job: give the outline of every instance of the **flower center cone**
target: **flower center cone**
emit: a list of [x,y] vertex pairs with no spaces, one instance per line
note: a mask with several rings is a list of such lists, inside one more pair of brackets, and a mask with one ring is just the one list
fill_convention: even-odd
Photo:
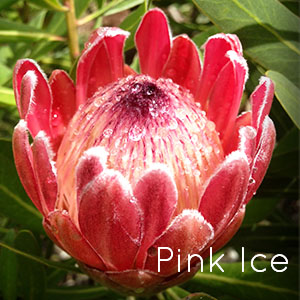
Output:
[[157,163],[166,165],[174,177],[178,191],[178,201],[175,216],[185,209],[198,209],[201,196],[205,188],[204,183],[211,176],[215,169],[224,159],[224,155],[219,135],[215,129],[215,124],[207,119],[199,104],[194,102],[193,96],[185,89],[174,83],[169,79],[161,79],[156,80],[146,75],[136,75],[125,78],[98,90],[92,98],[83,106],[77,112],[69,125],[58,152],[57,165],[59,199],[57,203],[57,208],[66,209],[76,223],[77,216],[75,168],[84,151],[94,146],[102,146],[107,153],[107,167],[117,169],[134,186],[145,170]]

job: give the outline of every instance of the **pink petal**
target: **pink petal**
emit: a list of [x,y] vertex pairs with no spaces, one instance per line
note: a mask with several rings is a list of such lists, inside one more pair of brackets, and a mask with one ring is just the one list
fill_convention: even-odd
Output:
[[[169,276],[178,272],[178,255],[180,254],[181,258],[180,265],[182,272],[187,266],[188,254],[199,254],[209,241],[211,241],[214,235],[212,226],[208,223],[205,220],[197,210],[185,210],[175,218],[167,230],[162,236],[158,238],[154,245],[148,250],[148,257],[144,268],[158,273],[158,247],[169,247],[173,252],[173,258],[169,261],[161,261],[160,266],[161,268],[159,274]],[[171,256],[169,250],[160,249],[160,259],[167,259]],[[181,252],[177,252],[179,248]]]
[[164,68],[162,76],[165,77],[170,78],[176,83],[190,90],[193,95],[195,95],[198,85],[200,77],[201,69],[201,64],[197,48],[193,42],[187,35],[182,35],[177,37],[173,39],[173,44],[169,58]]
[[239,109],[245,83],[248,73],[248,68],[246,62],[243,57],[237,55],[236,52],[230,51],[227,54],[230,60],[220,72],[213,87],[211,92],[207,115],[209,119],[215,122],[217,131],[220,132],[220,136],[223,141],[231,138],[235,122]]
[[252,106],[252,126],[258,131],[257,140],[257,144],[259,141],[260,137],[262,128],[262,124],[265,118],[265,116],[269,114],[271,107],[274,94],[274,85],[272,81],[267,77],[261,77],[259,85],[255,90],[250,97]]
[[54,151],[58,148],[61,140],[66,128],[68,125],[76,110],[75,87],[72,81],[69,76],[65,71],[60,70],[56,70],[52,72],[49,80],[49,84],[52,92],[53,99],[51,117],[51,124],[54,142]]
[[251,126],[251,122],[252,114],[249,110],[248,112],[245,112],[238,116],[235,121],[234,128],[232,131],[232,133],[231,138],[222,143],[225,155],[226,154],[228,154],[238,149],[239,141],[239,131],[241,127],[246,126]]
[[207,110],[208,99],[212,88],[220,72],[223,68],[229,61],[229,57],[225,54],[230,50],[235,51],[238,55],[242,56],[242,47],[237,36],[228,34],[221,33],[210,37],[204,46],[205,51],[204,54],[204,58],[203,71],[201,77],[198,93],[197,91],[196,101],[200,102],[203,109]]
[[[148,288],[150,295],[153,291],[153,289],[159,285],[159,283],[163,282],[165,279],[154,273],[146,270],[132,269],[133,270],[128,270],[121,272],[106,272],[107,280],[103,285],[110,286],[113,290],[117,286],[122,287],[125,294],[129,290],[133,292],[143,287],[145,293]],[[110,285],[106,285],[108,280],[110,281]]]
[[27,60],[19,60],[15,66],[13,82],[16,101],[19,111],[20,116],[27,121],[27,125],[33,137],[41,130],[45,131],[47,135],[51,136],[51,132],[49,124],[50,120],[50,113],[52,100],[51,93],[46,77],[42,72],[38,65],[34,61],[26,59]]
[[48,219],[47,218],[43,218],[43,224],[42,222],[45,231],[48,237],[58,246],[62,249],[64,249],[64,248],[60,243],[56,237],[54,233],[54,232],[58,231],[53,227],[52,227]]
[[144,16],[140,24],[135,36],[135,41],[139,56],[140,67],[141,69],[141,73],[149,75],[155,79],[161,76],[164,66],[167,61],[170,52],[171,46],[171,42],[170,37],[171,35],[166,17],[164,13],[160,9],[156,8],[155,9],[149,10]]
[[252,177],[249,184],[246,199],[247,204],[255,193],[262,181],[264,177],[271,159],[275,143],[276,135],[275,128],[273,123],[271,119],[267,116],[266,116],[262,125],[262,131],[257,150],[253,163],[252,171],[251,176]]
[[163,165],[158,165],[147,171],[138,181],[134,190],[134,195],[142,211],[143,228],[143,236],[142,243],[137,260],[137,266],[142,268],[146,255],[146,251],[152,244],[157,237],[165,231],[175,210],[178,198],[176,185],[172,177]]
[[32,151],[29,143],[26,123],[24,120],[20,120],[14,130],[12,143],[13,147],[14,160],[19,177],[26,192],[34,204],[41,213],[44,214],[44,210],[41,203],[39,191],[36,178],[33,170],[32,161]]
[[34,171],[36,175],[38,185],[39,185],[42,195],[42,201],[45,212],[48,214],[49,212],[54,210],[57,194],[57,185],[56,170],[53,159],[54,155],[50,147],[48,138],[44,132],[40,132],[35,138],[32,146]]
[[244,126],[246,127],[241,127],[239,131],[239,150],[245,154],[247,158],[249,166],[253,165],[252,164],[256,149],[256,130],[251,126]]
[[111,269],[124,270],[132,268],[140,240],[140,218],[136,203],[131,191],[130,185],[120,173],[113,170],[104,170],[100,175],[89,184],[82,195],[79,204],[79,223],[82,232],[97,252],[103,259],[106,265]]
[[[50,213],[46,219],[46,221],[51,227],[51,235],[55,237],[66,252],[76,259],[90,266],[97,268],[101,270],[105,270],[106,268],[101,258],[93,249],[73,223],[66,211],[54,211]],[[49,225],[47,229],[49,232]]]
[[[234,50],[238,54],[242,56],[243,55],[243,51],[241,43],[237,35],[233,34],[226,34],[226,38],[231,44],[232,50]],[[218,35],[223,35],[223,33],[221,33]],[[219,34],[215,35],[216,36]]]
[[241,226],[245,213],[245,205],[243,205],[236,213],[229,223],[219,235],[217,239],[211,244],[207,245],[206,249],[202,255],[203,259],[204,259],[209,256],[210,252],[209,248],[211,247],[212,249],[213,254],[227,244],[232,238]]
[[249,181],[249,168],[246,156],[243,152],[236,151],[227,156],[225,160],[208,182],[208,185],[200,202],[199,209],[205,220],[207,220],[214,228],[216,236],[222,228],[226,225],[240,207],[244,199]]
[[93,147],[84,152],[79,161],[76,168],[76,182],[77,196],[77,200],[79,200],[83,191],[85,186],[90,182],[96,178],[104,169],[106,164],[107,155],[108,155],[106,151],[101,147]]
[[107,28],[103,27],[98,29],[93,35],[89,42],[87,43],[82,55],[79,60],[77,70],[77,82],[76,87],[77,107],[81,104],[85,103],[99,88],[117,80],[118,79],[123,77],[124,73],[123,50],[124,42],[129,33],[118,28]]

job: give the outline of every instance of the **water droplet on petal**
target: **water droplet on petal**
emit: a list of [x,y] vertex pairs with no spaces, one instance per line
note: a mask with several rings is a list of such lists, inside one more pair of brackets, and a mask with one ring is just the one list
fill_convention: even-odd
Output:
[[199,177],[201,173],[199,170],[194,170],[193,174],[195,177]]
[[131,87],[131,91],[132,93],[136,93],[140,91],[142,86],[140,85],[142,84],[137,83]]
[[108,128],[103,131],[103,136],[106,138],[108,138],[112,135],[113,131],[111,128]]
[[253,185],[254,183],[255,185],[255,181],[256,182],[254,178],[251,177],[249,180],[249,184]]
[[138,125],[134,125],[129,131],[129,138],[133,141],[139,141],[145,134],[145,128]]
[[214,122],[210,121],[209,122],[208,120],[207,125],[208,130],[213,131],[215,130],[215,126],[216,127]]
[[178,127],[178,123],[177,123],[176,119],[172,118],[169,123],[168,127],[170,130],[174,130]]
[[191,138],[191,141],[196,144],[197,142],[198,144],[198,137],[195,133]]

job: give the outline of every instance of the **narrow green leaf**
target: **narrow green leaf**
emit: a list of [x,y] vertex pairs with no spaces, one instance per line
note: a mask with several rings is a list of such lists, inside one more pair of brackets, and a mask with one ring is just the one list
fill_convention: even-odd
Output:
[[33,32],[26,32],[10,30],[4,31],[6,30],[0,30],[0,42],[38,42],[43,41],[54,42],[54,41],[58,42],[65,41],[65,39],[61,37],[53,35],[47,33]]
[[269,70],[271,71],[267,71],[266,75],[274,81],[275,85],[275,94],[280,103],[292,120],[296,126],[300,129],[300,90],[287,78],[283,75],[275,71]]
[[[3,248],[0,253],[0,289],[2,293],[3,300],[13,300],[17,299],[17,287],[16,287],[18,272],[18,266],[16,257],[15,253]],[[13,246],[15,237],[15,233],[13,230],[9,230],[9,232],[4,237],[3,241],[12,246]]]
[[249,226],[244,226],[240,228],[237,235],[232,239],[230,243],[238,247],[244,247],[249,250],[257,252],[277,253],[282,252],[288,254],[288,253],[295,254],[297,253],[299,240],[297,226],[293,225],[279,224],[272,224],[268,226],[263,225]]
[[183,300],[217,300],[217,299],[204,293],[193,293],[195,294],[190,294],[190,295],[182,299]]
[[13,160],[11,141],[0,139],[0,166],[1,164],[0,173],[0,212],[6,216],[11,218],[19,224],[38,232],[43,233],[44,231],[41,224],[42,222],[42,217],[38,210],[34,207],[32,203],[26,194],[19,180],[14,164],[14,158]]
[[104,13],[105,16],[115,14],[122,11],[130,9],[141,4],[144,6],[144,0],[123,0],[118,4],[113,7]]
[[[20,282],[24,300],[39,300],[43,299],[45,292],[46,285],[45,282],[45,271],[44,266],[38,263],[23,256],[18,256],[19,268],[22,270],[19,272]],[[35,238],[31,232],[26,230],[24,230],[19,232],[15,240],[15,244],[16,248],[22,251],[38,256],[40,253],[40,249],[38,244]]]
[[244,217],[243,225],[251,225],[256,223],[264,219],[272,213],[280,199],[278,198],[256,198],[254,197],[249,203],[247,206],[245,218]]
[[294,127],[288,132],[286,134],[283,138],[279,140],[273,154],[273,157],[278,157],[282,155],[288,154],[294,151],[299,151],[299,145],[298,140],[297,140],[299,136],[299,132],[296,127]]
[[1,0],[0,5],[0,10],[5,9],[9,7],[14,4],[14,3],[18,1],[19,0]]
[[2,104],[11,106],[15,106],[16,105],[15,102],[14,94],[13,90],[5,87],[0,86],[0,105]]
[[10,68],[5,65],[0,63],[0,86],[6,83],[12,76],[12,72],[11,68]]
[[223,31],[237,34],[241,40],[246,54],[255,62],[262,66],[266,70],[271,69],[280,72],[292,81],[297,85],[299,84],[300,44],[299,39],[300,19],[277,0],[251,1],[253,0],[192,0],[198,9],[208,16],[214,24],[215,24]]
[[207,30],[203,31],[200,33],[194,36],[192,39],[198,47],[198,48],[202,47],[209,37],[219,32],[219,30],[216,26],[212,26]]
[[78,21],[78,25],[83,25],[99,17],[104,15],[106,16],[131,8],[140,4],[143,3],[143,0],[132,0],[134,1],[128,0],[114,0],[109,3],[100,9],[85,17],[79,20]]
[[299,157],[299,130],[295,127],[287,132],[285,136],[279,140],[274,151],[270,165],[268,171],[267,176],[272,179],[279,178],[291,178],[298,177],[299,173],[298,167]]
[[[260,261],[255,260],[254,265],[256,268],[261,270],[266,268],[266,271],[259,273],[254,271],[251,267],[250,262],[245,262],[245,269],[243,273],[241,263],[225,263],[220,265],[224,268],[224,273],[215,266],[212,273],[209,272],[209,265],[206,266],[203,273],[199,272],[196,274],[194,278],[184,285],[187,288],[193,291],[197,291],[201,290],[213,295],[217,292],[232,296],[238,299],[249,300],[264,300],[268,299],[277,300],[297,300],[299,295],[298,290],[298,268],[296,265],[288,264],[286,271],[278,273],[271,269],[270,262]],[[279,269],[278,265],[275,266]],[[284,266],[280,266],[282,269]]]
[[81,273],[81,271],[77,268],[70,266],[65,263],[61,263],[53,261],[48,260],[42,257],[37,256],[23,251],[15,248],[7,244],[0,241],[0,247],[6,248],[7,249],[13,252],[26,258],[34,261],[40,264],[42,264],[49,267],[63,270],[72,272]]
[[68,11],[68,8],[64,6],[59,2],[61,1],[55,0],[29,0],[29,2],[33,3],[41,7],[51,9],[58,11],[62,11],[63,12]]
[[95,287],[85,288],[74,287],[70,288],[65,288],[47,289],[46,296],[46,300],[53,300],[51,299],[59,300],[63,300],[67,299],[78,300],[101,299],[115,299],[120,299],[120,296],[116,294],[111,290],[105,287]]
[[[63,36],[67,33],[65,14],[61,12],[55,12],[49,23],[47,27],[47,32],[56,35]],[[41,42],[31,53],[30,57],[36,60],[39,60],[45,58],[45,54],[46,54],[53,50],[57,47],[60,46],[60,43],[48,42]],[[76,16],[80,16],[84,13],[86,5],[86,0],[75,0],[76,14]]]
[[167,293],[168,291],[172,291],[181,298],[183,298],[189,295],[191,293],[178,286],[174,286],[174,287],[167,289]]
[[[66,34],[67,30],[66,25],[65,14],[60,12],[55,12],[50,21],[47,27],[47,32],[56,35],[63,36]],[[59,43],[49,42],[44,41],[40,43],[32,50],[30,57],[36,60],[40,60],[40,59],[45,57],[47,53],[53,50],[58,46],[59,46]]]
[[91,1],[92,0],[82,0],[78,1],[79,0],[75,1],[75,5],[76,17],[79,18],[83,11],[87,11],[85,10],[87,9],[89,4]]
[[27,25],[19,23],[6,20],[7,19],[0,18],[0,42],[28,42],[47,41],[51,42],[56,41],[65,41],[65,38],[39,30],[34,27]]
[[145,8],[144,4],[142,4],[135,10],[126,17],[124,21],[120,24],[120,28],[130,32],[130,36],[127,38],[124,51],[134,48],[135,44],[134,43],[134,39],[135,33],[141,20],[141,19],[145,12]]

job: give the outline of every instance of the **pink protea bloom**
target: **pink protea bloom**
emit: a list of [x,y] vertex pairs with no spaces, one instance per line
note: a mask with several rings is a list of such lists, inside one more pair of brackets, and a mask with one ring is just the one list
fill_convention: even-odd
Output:
[[[165,15],[158,9],[153,9],[144,16],[135,37],[139,58],[141,74],[137,74],[124,63],[122,54],[127,32],[117,28],[101,28],[94,32],[86,44],[78,63],[76,87],[65,71],[55,70],[48,80],[35,62],[27,59],[18,61],[14,71],[14,87],[16,100],[21,119],[14,132],[13,145],[16,166],[21,180],[27,193],[44,217],[44,228],[53,241],[77,260],[82,268],[95,279],[122,292],[132,294],[150,294],[184,281],[197,271],[199,259],[192,260],[192,269],[188,272],[188,254],[208,255],[211,246],[215,252],[232,237],[242,222],[246,205],[262,181],[271,157],[275,139],[274,124],[268,116],[275,88],[269,78],[262,77],[258,86],[251,96],[252,110],[238,115],[243,91],[248,72],[239,39],[233,34],[218,34],[209,38],[204,47],[204,61],[202,66],[195,44],[184,34],[172,39]],[[170,247],[174,252],[174,259],[162,262],[158,273],[158,247]],[[178,248],[181,255],[180,272],[177,259]],[[30,146],[27,130],[34,141]],[[171,254],[165,251],[162,258],[167,258]]]

